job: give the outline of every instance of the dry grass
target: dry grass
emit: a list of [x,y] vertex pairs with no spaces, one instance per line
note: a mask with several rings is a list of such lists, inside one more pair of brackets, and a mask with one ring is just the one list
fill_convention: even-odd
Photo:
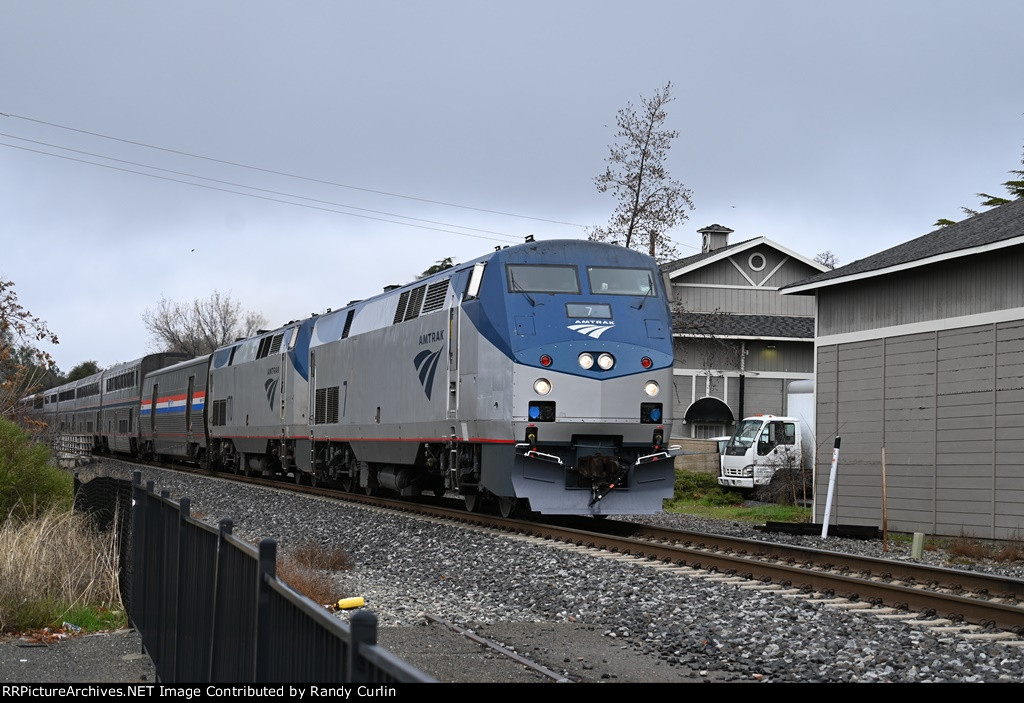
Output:
[[1024,561],[1024,543],[1018,540],[1003,542],[988,542],[964,536],[960,536],[950,540],[946,547],[947,552],[952,556],[960,560],[967,561],[988,560],[1002,562]]
[[1015,561],[1019,561],[1024,562],[1024,542],[1013,542],[998,548],[992,556],[995,561],[1004,561],[1008,562]]
[[339,571],[350,570],[353,565],[351,555],[339,548],[329,549],[317,544],[307,544],[301,546],[292,553],[291,557],[300,564],[316,570],[327,571]]
[[295,589],[315,602],[326,605],[338,601],[337,587],[328,572],[348,570],[352,568],[353,564],[351,556],[343,550],[337,548],[329,549],[317,544],[307,544],[301,546],[291,553],[278,559],[276,575]]
[[0,630],[14,630],[39,627],[57,623],[71,610],[84,607],[122,610],[118,588],[118,564],[117,535],[112,531],[102,534],[95,532],[88,517],[67,511],[53,509],[36,516],[21,520],[10,517],[0,525]]

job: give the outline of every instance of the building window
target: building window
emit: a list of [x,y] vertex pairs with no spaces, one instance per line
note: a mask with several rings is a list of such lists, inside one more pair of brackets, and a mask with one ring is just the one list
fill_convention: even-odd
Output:
[[748,264],[753,271],[760,271],[764,269],[766,265],[766,259],[764,255],[760,253],[752,253],[748,259]]

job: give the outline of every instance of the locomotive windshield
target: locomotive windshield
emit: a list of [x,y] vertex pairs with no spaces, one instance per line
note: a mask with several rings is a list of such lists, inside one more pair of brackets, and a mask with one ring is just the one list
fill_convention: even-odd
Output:
[[506,268],[510,292],[539,293],[560,293],[579,294],[580,290],[577,270],[575,266],[507,264]]
[[647,269],[616,268],[588,267],[587,271],[590,282],[591,293],[596,294],[629,295],[649,296],[656,295],[653,284],[654,279],[651,271]]

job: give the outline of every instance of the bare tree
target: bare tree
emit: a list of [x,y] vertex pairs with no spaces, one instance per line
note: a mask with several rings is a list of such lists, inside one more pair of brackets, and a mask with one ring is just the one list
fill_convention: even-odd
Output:
[[835,254],[829,250],[817,254],[813,260],[829,269],[834,269],[838,266],[839,261]]
[[257,313],[243,310],[240,303],[227,295],[215,291],[206,299],[196,299],[189,303],[180,303],[161,298],[155,310],[147,309],[142,315],[143,322],[150,334],[154,347],[166,351],[181,352],[194,356],[210,353],[217,348],[238,338],[253,335],[265,322],[265,318]]
[[723,335],[725,327],[729,324],[730,314],[717,309],[710,312],[696,312],[688,310],[680,302],[674,302],[671,307],[674,333],[682,334],[687,341],[688,359],[676,358],[676,360],[690,367],[703,370],[705,374],[710,374],[714,371],[726,368],[734,368],[739,362],[740,349],[737,343]]
[[690,189],[669,177],[665,162],[672,140],[679,136],[677,131],[662,128],[667,116],[666,106],[671,100],[671,81],[649,99],[643,99],[638,109],[630,103],[616,115],[618,143],[610,148],[605,172],[594,179],[599,192],[611,192],[619,202],[608,224],[591,229],[588,238],[598,241],[606,241],[647,252],[660,261],[677,257],[678,253],[668,234],[669,230],[685,221],[688,217],[686,211],[693,209]]
[[43,321],[33,315],[19,303],[13,282],[0,279],[0,416],[11,412],[20,399],[38,391],[57,370],[52,357],[34,346],[36,342],[58,344],[57,336],[49,331]]

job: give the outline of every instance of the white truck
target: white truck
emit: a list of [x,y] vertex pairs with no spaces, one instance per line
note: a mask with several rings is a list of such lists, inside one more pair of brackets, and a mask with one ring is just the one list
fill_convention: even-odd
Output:
[[813,390],[808,382],[791,382],[789,389],[789,416],[761,415],[750,416],[741,421],[722,452],[718,483],[724,487],[751,493],[756,488],[768,486],[779,471],[786,470],[791,481],[799,476],[808,487],[812,481],[814,464]]

